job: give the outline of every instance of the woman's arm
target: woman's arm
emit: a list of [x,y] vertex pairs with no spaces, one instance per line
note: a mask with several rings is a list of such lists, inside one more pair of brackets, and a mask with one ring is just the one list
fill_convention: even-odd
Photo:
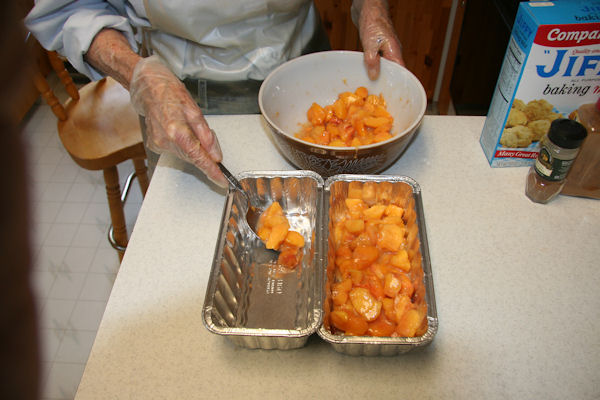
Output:
[[35,5],[26,17],[24,22],[27,28],[37,39],[45,49],[56,51],[68,59],[73,67],[93,80],[101,79],[105,75],[88,62],[85,57],[94,39],[104,30],[113,30],[124,38],[133,53],[137,52],[137,45],[134,38],[133,29],[126,15],[124,2],[117,0],[37,0]]
[[111,29],[103,29],[94,38],[84,58],[89,63],[103,73],[112,77],[127,89],[129,90],[134,69],[137,64],[142,58],[132,50],[126,38],[121,32]]
[[180,158],[191,163],[204,172],[210,180],[223,187],[227,187],[228,183],[216,163],[223,158],[217,138],[209,127],[201,111],[181,81],[156,57],[142,58],[130,48],[127,40],[119,31],[106,29],[99,32],[93,40],[85,57],[86,61],[102,72],[114,78],[130,91],[132,104],[140,115],[145,116],[146,131],[148,138],[147,145],[150,149],[159,153],[164,151],[176,154]]

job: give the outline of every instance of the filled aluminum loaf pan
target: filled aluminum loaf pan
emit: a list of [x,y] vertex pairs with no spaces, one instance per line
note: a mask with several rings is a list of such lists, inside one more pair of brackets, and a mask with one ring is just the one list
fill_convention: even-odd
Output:
[[[323,198],[324,207],[322,239],[325,247],[324,312],[323,323],[317,332],[321,338],[332,345],[336,351],[352,355],[386,356],[399,354],[430,343],[437,332],[438,324],[433,282],[422,204],[420,187],[413,179],[401,176],[369,175],[336,175],[326,180]],[[404,211],[402,219],[404,241],[402,247],[406,252],[409,261],[405,261],[406,275],[414,285],[414,292],[409,296],[411,303],[405,306],[418,310],[411,314],[420,316],[420,324],[414,337],[402,337],[400,324],[374,325],[377,320],[369,320],[368,324],[369,330],[359,336],[346,334],[335,326],[349,326],[341,316],[348,316],[356,309],[351,305],[357,297],[348,298],[341,296],[340,282],[351,278],[353,285],[368,287],[365,283],[365,274],[378,273],[382,276],[388,267],[379,259],[368,267],[353,265],[354,257],[345,265],[338,255],[337,263],[342,267],[336,267],[336,249],[342,247],[358,236],[348,234],[340,225],[349,219],[358,219],[355,214],[351,216],[349,203],[345,202],[349,196],[362,199],[362,206],[367,207],[377,204],[391,204],[401,207]],[[385,313],[386,324],[393,319],[400,320],[403,313],[397,314],[396,309],[390,306],[392,300],[386,300],[389,307],[385,310],[384,296],[370,298],[379,300],[379,313]],[[380,337],[368,335],[374,332],[382,333],[381,326],[391,330],[393,325],[398,330]],[[359,332],[365,329],[364,320],[354,328]],[[368,234],[364,240],[377,241],[377,246],[382,235],[378,234],[377,239],[369,239]],[[390,292],[393,286],[385,287],[386,293]]]
[[245,221],[246,207],[244,197],[231,188],[227,195],[203,309],[203,323],[209,331],[226,337],[239,346],[250,348],[273,349],[291,349],[303,346],[311,334],[316,332],[322,321],[322,286],[321,243],[319,230],[322,205],[323,179],[316,173],[309,171],[258,172],[239,173],[238,178],[248,194],[252,205],[264,211],[274,200],[280,203],[292,229],[302,234],[305,240],[300,263],[296,268],[291,269],[278,265],[276,255],[273,261],[265,257],[264,245],[251,234]]

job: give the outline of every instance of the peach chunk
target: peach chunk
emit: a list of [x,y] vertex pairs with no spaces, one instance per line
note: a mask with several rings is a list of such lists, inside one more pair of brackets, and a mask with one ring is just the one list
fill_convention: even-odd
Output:
[[384,292],[386,296],[393,298],[399,293],[402,287],[402,282],[397,276],[392,273],[387,273],[385,276]]
[[407,251],[403,249],[401,249],[391,257],[390,262],[390,264],[394,266],[395,267],[399,268],[406,272],[410,271],[411,267],[411,266]]
[[376,319],[380,314],[382,303],[373,296],[368,289],[358,287],[351,290],[349,294],[350,299],[355,310],[368,321],[372,321]]
[[411,280],[410,279],[406,274],[401,274],[400,277],[401,282],[402,286],[400,293],[409,297],[409,298],[413,296],[415,290]]
[[404,209],[398,206],[391,204],[386,207],[385,211],[385,215],[388,216],[397,216],[402,217],[404,213]]
[[394,315],[393,319],[398,323],[402,318],[405,313],[412,307],[412,304],[409,297],[403,295],[399,295],[394,298],[394,305],[393,303],[394,311]]
[[382,299],[382,307],[385,315],[388,320],[392,321],[396,321],[396,312],[394,306],[394,299],[387,297],[386,297]]
[[381,218],[386,208],[386,206],[381,204],[376,204],[367,209],[363,212],[364,216],[366,219],[377,220]]
[[359,245],[354,249],[353,254],[353,258],[356,265],[358,269],[363,269],[367,267],[377,260],[379,256],[379,252],[375,246],[363,245]]
[[393,215],[388,215],[381,219],[382,223],[387,224],[392,224],[396,225],[400,227],[404,227],[405,225],[403,218],[401,216]]
[[360,317],[351,314],[345,311],[335,310],[330,313],[330,319],[333,326],[342,331],[347,335],[358,336],[364,335],[368,328],[368,324],[367,321]]
[[368,323],[368,332],[367,330],[368,335],[378,337],[388,337],[392,335],[396,329],[396,325],[385,318],[384,314],[381,314],[377,319],[373,321]]
[[343,102],[340,98],[333,103],[333,111],[336,117],[342,120],[346,118],[347,114],[347,110]]
[[293,269],[300,261],[302,257],[300,249],[304,246],[304,237],[298,232],[289,230],[290,225],[279,202],[273,202],[261,215],[259,219],[257,233],[260,238],[265,244],[266,248],[280,251],[278,259],[279,264]]
[[398,322],[396,330],[399,336],[404,337],[414,337],[417,330],[421,325],[424,317],[425,316],[415,309],[411,309],[406,312]]
[[367,270],[366,277],[366,284],[371,294],[379,301],[383,299],[385,295],[384,292],[384,285],[381,279],[380,279],[374,274]]
[[362,282],[364,275],[363,271],[359,270],[349,270],[350,278],[352,282],[354,285],[358,285]]
[[363,201],[369,205],[373,205],[376,201],[376,190],[375,183],[373,182],[365,182],[363,186],[362,195],[362,197]]
[[364,231],[365,226],[364,221],[365,220],[359,219],[348,219],[350,220],[346,220],[344,225],[347,231],[354,234],[358,234]]
[[295,268],[300,261],[302,255],[298,248],[294,246],[289,246],[284,242],[280,248],[280,253],[278,257],[278,263],[283,266],[290,268]]
[[364,118],[364,124],[369,127],[378,127],[389,124],[389,119],[384,117],[368,117]]
[[346,207],[347,207],[351,217],[355,219],[362,218],[362,214],[364,209],[366,209],[366,205],[361,199],[347,198],[345,201]]
[[263,213],[261,216],[261,221],[263,218],[266,220],[272,217],[277,216],[283,216],[283,210],[279,202],[273,202]]
[[265,242],[267,241],[271,233],[271,228],[264,226],[263,226],[259,228],[257,234],[262,241]]
[[288,223],[283,224],[279,224],[274,226],[273,227],[266,243],[266,248],[271,249],[278,250],[281,245],[285,239],[287,235],[289,227]]
[[313,103],[307,112],[307,117],[310,122],[314,125],[320,125],[324,122],[326,114],[325,110],[321,106],[316,103]]
[[398,251],[401,247],[404,241],[404,230],[397,225],[393,224],[384,224],[381,228],[378,239],[378,247],[391,251]]
[[352,286],[352,279],[347,279],[343,281],[332,285],[331,294],[332,292],[332,298],[334,305],[342,305],[346,303],[348,299],[348,294]]
[[348,186],[348,198],[351,199],[361,199],[363,191],[362,190],[362,183],[360,182],[350,182]]
[[288,231],[286,236],[284,240],[286,244],[300,248],[304,246],[305,242],[304,238],[299,232],[293,231],[289,230],[291,231]]
[[362,98],[366,98],[368,95],[368,89],[365,87],[364,87],[360,86],[362,87],[357,87],[356,91],[355,89],[355,94],[360,97]]

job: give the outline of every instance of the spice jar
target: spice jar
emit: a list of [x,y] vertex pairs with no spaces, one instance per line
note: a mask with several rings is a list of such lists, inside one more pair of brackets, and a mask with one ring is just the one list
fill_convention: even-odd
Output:
[[534,165],[529,170],[526,181],[526,196],[535,203],[547,203],[560,193],[565,183],[565,179],[583,141],[587,135],[586,128],[581,124],[571,119],[557,119],[552,122],[549,131],[540,141],[540,151]]
[[597,102],[582,105],[576,110],[569,117],[579,122],[586,127],[588,133],[587,137],[581,146],[580,151],[567,176],[565,185],[562,190],[561,194],[586,197],[600,199],[600,97]]

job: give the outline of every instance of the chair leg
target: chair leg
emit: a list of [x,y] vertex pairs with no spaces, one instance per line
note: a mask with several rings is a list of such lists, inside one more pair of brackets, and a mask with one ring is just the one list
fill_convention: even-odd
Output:
[[124,248],[126,248],[128,241],[125,216],[121,199],[121,194],[118,171],[116,166],[114,166],[103,170],[107,196],[111,218],[115,243],[121,248],[117,249],[119,255],[119,259],[122,260],[124,253]]
[[58,99],[52,91],[45,77],[38,71],[34,76],[34,85],[46,102],[51,108],[53,112],[60,121],[65,121],[67,118],[66,111],[60,103]]
[[142,194],[145,197],[149,184],[149,179],[148,177],[146,164],[144,159],[133,159],[134,166]]

